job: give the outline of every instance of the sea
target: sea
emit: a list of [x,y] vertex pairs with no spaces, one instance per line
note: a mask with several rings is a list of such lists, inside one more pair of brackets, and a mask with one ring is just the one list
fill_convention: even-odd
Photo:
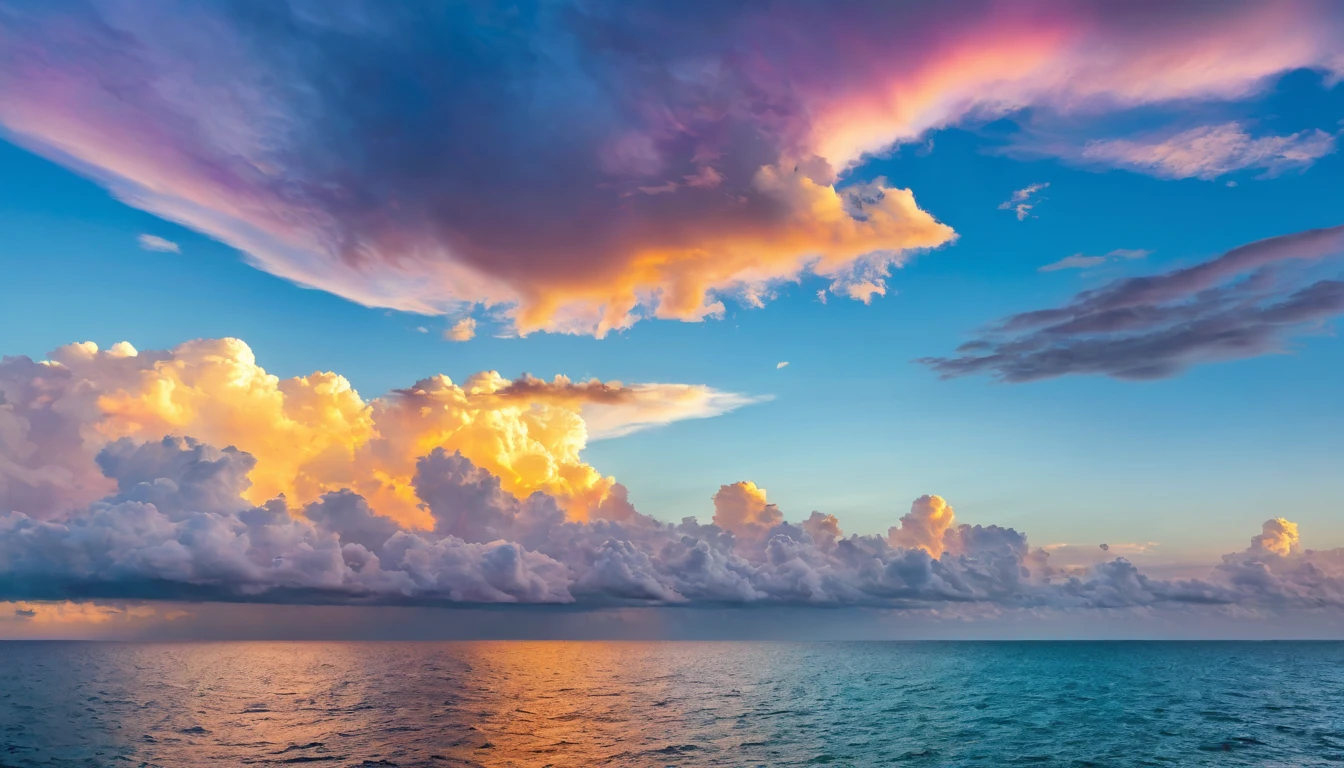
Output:
[[1314,766],[1344,763],[1344,644],[1299,642],[889,642],[833,643],[747,642],[508,642],[228,642],[191,644],[44,642],[0,642],[0,766],[530,766]]

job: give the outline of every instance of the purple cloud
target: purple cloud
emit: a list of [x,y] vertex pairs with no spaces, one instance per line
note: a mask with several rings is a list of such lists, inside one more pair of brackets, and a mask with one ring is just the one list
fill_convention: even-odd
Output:
[[[42,3],[0,2],[0,128],[7,138],[95,179],[124,201],[233,244],[259,269],[372,306],[466,318],[476,304],[500,309],[520,334],[539,330],[603,334],[651,317],[694,321],[723,314],[726,300],[758,305],[771,286],[810,273],[828,279],[832,292],[865,300],[884,293],[889,271],[916,253],[952,242],[956,235],[895,182],[845,184],[843,172],[901,143],[923,143],[929,130],[1021,112],[1097,115],[1147,105],[1245,98],[1287,71],[1310,67],[1340,75],[1344,18],[1337,3],[1218,4],[980,0],[954,5],[866,2],[829,5],[805,2],[665,4],[562,2],[520,5],[352,2],[180,3],[167,10],[128,0],[54,0]],[[1256,159],[1280,150],[1254,142],[1232,154]],[[1030,215],[1025,198],[1008,206],[1018,216]]]
[[1308,280],[1286,268],[1293,262],[1315,262],[1344,255],[1344,225],[1270,238],[1241,246],[1201,264],[1154,275],[1113,281],[1099,288],[1081,292],[1062,307],[1013,314],[957,350],[957,356],[918,359],[945,378],[984,374],[1009,382],[1024,382],[1071,374],[1099,374],[1125,379],[1151,379],[1171,376],[1197,363],[1251,357],[1283,350],[1286,339],[1308,327],[1344,313],[1344,283],[1337,279]]
[[117,441],[102,451],[98,463],[117,487],[113,495],[52,520],[38,520],[16,512],[0,514],[0,600],[153,600],[336,604],[570,603],[589,608],[613,605],[860,605],[899,608],[978,606],[1064,610],[1196,605],[1344,610],[1344,550],[1303,550],[1295,523],[1270,519],[1245,551],[1229,554],[1200,579],[1166,580],[1152,577],[1124,558],[1103,557],[1092,565],[1053,566],[1047,549],[1031,548],[1025,535],[1010,528],[957,523],[952,507],[936,495],[918,498],[887,535],[843,535],[837,518],[816,512],[799,524],[790,523],[759,487],[745,482],[723,486],[714,499],[714,521],[703,525],[692,516],[670,525],[625,508],[618,517],[568,521],[552,497],[540,492],[522,500],[500,489],[500,479],[457,454],[437,449],[421,459],[413,488],[433,516],[432,529],[408,529],[379,514],[359,494],[340,490],[303,507],[291,507],[282,497],[254,506],[240,495],[257,460],[234,449],[219,450],[184,437],[153,442]]

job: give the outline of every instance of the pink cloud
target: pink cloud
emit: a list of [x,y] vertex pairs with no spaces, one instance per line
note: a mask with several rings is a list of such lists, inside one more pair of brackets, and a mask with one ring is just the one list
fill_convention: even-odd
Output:
[[[1306,67],[1340,73],[1344,17],[1337,4],[1305,2],[1219,6],[983,1],[967,6],[771,4],[769,14],[749,6],[707,6],[630,14],[599,4],[547,7],[526,18],[457,9],[439,16],[345,5],[297,15],[281,4],[247,17],[208,3],[152,14],[136,3],[112,3],[63,12],[44,6],[0,11],[0,124],[15,141],[98,180],[124,201],[237,246],[259,269],[369,305],[430,314],[462,314],[475,305],[501,308],[521,334],[538,330],[602,334],[650,317],[696,321],[721,315],[732,296],[767,296],[772,285],[812,273],[832,281],[832,292],[865,300],[884,293],[889,272],[917,253],[953,242],[955,233],[897,183],[881,183],[852,195],[841,177],[864,157],[939,128],[1035,108],[1066,114],[1099,114],[1146,104],[1246,97],[1285,71]],[[1300,135],[1290,147],[1247,144],[1241,156],[1309,154],[1323,145]]]

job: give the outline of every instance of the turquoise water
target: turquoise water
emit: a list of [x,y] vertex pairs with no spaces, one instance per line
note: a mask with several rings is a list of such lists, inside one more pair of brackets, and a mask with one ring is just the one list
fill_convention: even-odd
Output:
[[550,766],[1205,765],[1305,766],[1344,763],[1344,643],[570,643],[560,642],[83,644],[0,642],[0,766],[213,766],[313,764],[339,766]]

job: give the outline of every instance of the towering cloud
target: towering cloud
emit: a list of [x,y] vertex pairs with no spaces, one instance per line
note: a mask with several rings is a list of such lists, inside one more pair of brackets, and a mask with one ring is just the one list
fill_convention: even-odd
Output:
[[193,340],[168,351],[139,352],[124,342],[102,351],[89,342],[56,349],[48,362],[10,356],[0,361],[0,508],[46,518],[89,503],[112,491],[110,479],[136,470],[138,459],[99,451],[120,437],[152,442],[173,434],[248,452],[250,487],[236,492],[259,504],[284,493],[290,503],[305,504],[330,491],[350,488],[368,499],[382,513],[409,525],[429,527],[432,521],[412,487],[418,461],[437,448],[458,451],[500,482],[505,492],[523,495],[542,489],[578,518],[597,508],[619,511],[620,499],[608,500],[615,483],[579,458],[587,441],[681,420],[719,415],[753,400],[699,385],[573,382],[562,376],[550,381],[525,376],[512,382],[493,372],[478,373],[459,385],[444,376],[431,377],[365,402],[344,377],[330,372],[282,380],[261,369],[248,346],[238,339]]
[[942,497],[926,495],[914,500],[909,513],[903,515],[898,526],[891,527],[887,539],[893,547],[920,548],[937,558],[943,551],[945,534],[952,527],[954,520],[954,510]]
[[[735,295],[758,304],[770,283],[812,273],[828,279],[832,291],[866,301],[885,292],[888,272],[915,252],[944,245],[956,236],[895,180],[854,183],[847,173],[872,154],[937,128],[1021,111],[1088,116],[1146,105],[1247,97],[1279,73],[1298,68],[1344,72],[1343,12],[1332,2],[1169,4],[979,0],[951,4],[774,2],[629,5],[617,2],[401,5],[372,2],[185,3],[166,13],[129,0],[0,4],[0,123],[10,137],[103,183],[121,199],[234,244],[263,270],[373,306],[457,315],[474,303],[501,307],[521,334],[541,330],[603,334],[648,317],[696,320],[721,314]],[[1135,152],[1126,144],[1106,156],[1132,166]],[[1263,156],[1259,144],[1238,155]]]
[[1119,280],[1079,293],[1061,307],[1024,312],[1005,318],[979,337],[958,347],[956,356],[919,359],[945,378],[983,374],[1011,382],[1024,382],[1071,374],[1100,374],[1126,379],[1150,379],[1171,376],[1192,365],[1210,361],[1237,359],[1281,351],[1288,336],[1311,330],[1344,312],[1344,283],[1334,274],[1319,274],[1322,264],[1328,269],[1344,254],[1344,225],[1274,237],[1240,246],[1204,263],[1147,276]]
[[1252,538],[1249,552],[1257,554],[1270,554],[1286,557],[1298,553],[1300,549],[1299,542],[1298,528],[1296,524],[1283,518],[1275,518],[1263,523],[1262,533]]
[[762,539],[776,526],[783,522],[783,517],[776,505],[767,503],[765,490],[748,481],[741,481],[728,485],[723,485],[713,498],[713,524],[744,539]]

